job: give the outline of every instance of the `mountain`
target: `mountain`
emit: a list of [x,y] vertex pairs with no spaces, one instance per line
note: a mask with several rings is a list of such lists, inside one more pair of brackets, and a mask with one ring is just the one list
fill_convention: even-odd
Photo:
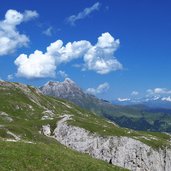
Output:
[[96,98],[95,96],[84,92],[81,88],[77,86],[75,82],[68,78],[67,78],[63,81],[65,82],[54,82],[50,81],[45,84],[44,86],[40,87],[40,91],[45,95],[51,96],[57,98],[65,99],[85,109],[87,109],[92,112],[97,113],[100,115],[102,115],[102,111],[107,109],[108,110],[110,111],[110,108],[114,108],[113,107],[117,109],[118,107],[113,105],[109,102],[105,100]]
[[130,129],[122,128],[112,122],[80,108],[65,100],[57,99],[44,95],[37,89],[31,86],[18,83],[13,83],[0,81],[0,146],[1,150],[0,155],[0,171],[11,170],[55,170],[74,171],[101,170],[110,171],[114,170],[119,171],[129,169],[134,171],[141,170],[148,170],[153,171],[157,170],[164,171],[170,171],[171,165],[171,138],[170,134],[149,132],[135,131]]
[[134,99],[128,98],[119,98],[111,102],[114,104],[117,105],[137,105],[141,104],[147,106],[151,108],[158,108],[171,109],[171,96],[161,96],[163,97],[157,96],[148,96],[150,97],[138,98],[132,98]]
[[90,102],[93,101],[95,101],[96,104],[99,100],[94,97],[94,96],[84,93],[75,83],[75,82],[68,78],[67,78],[63,81],[65,82],[54,82],[50,81],[40,88],[43,94],[60,98],[66,99],[82,107],[86,108],[88,107]]
[[[95,113],[108,119],[115,122],[119,125],[125,127],[137,130],[154,131],[167,132],[171,132],[171,110],[161,109],[155,108],[153,109],[143,104],[134,105],[130,106],[114,105],[107,101],[100,99],[99,99],[92,95],[85,93],[82,89],[77,86],[75,82],[68,78],[63,82],[49,82],[40,88],[43,94],[54,97],[68,100],[81,107],[85,109]],[[122,100],[122,102],[126,102],[126,98],[125,100]]]

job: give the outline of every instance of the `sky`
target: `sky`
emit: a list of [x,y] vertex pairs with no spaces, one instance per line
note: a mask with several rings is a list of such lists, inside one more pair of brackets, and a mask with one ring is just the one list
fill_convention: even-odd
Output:
[[83,90],[105,99],[110,100],[120,98],[141,97],[151,95],[171,95],[171,83],[170,79],[171,69],[171,4],[169,0],[164,1],[160,0],[155,1],[153,0],[98,0],[100,1],[92,0],[73,1],[69,0],[28,0],[17,0],[13,1],[9,0],[1,0],[0,5],[0,78],[7,81],[18,82],[36,86],[37,87],[41,86],[50,80],[55,81],[62,81],[67,77],[75,81]]

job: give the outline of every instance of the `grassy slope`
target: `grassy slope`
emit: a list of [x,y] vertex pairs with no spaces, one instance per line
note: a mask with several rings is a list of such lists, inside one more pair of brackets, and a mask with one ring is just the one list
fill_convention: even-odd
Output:
[[[145,132],[140,132],[118,127],[117,125],[107,122],[100,117],[81,109],[75,105],[71,104],[64,100],[55,99],[50,97],[44,96],[36,92],[35,88],[29,87],[25,87],[24,89],[13,83],[8,86],[0,86],[0,112],[5,112],[13,119],[12,123],[4,119],[4,117],[0,116],[0,144],[1,148],[0,153],[0,170],[19,170],[20,167],[22,171],[27,166],[28,170],[37,170],[38,166],[40,170],[51,170],[51,168],[58,170],[69,170],[89,170],[107,170],[112,170],[113,166],[107,164],[107,163],[93,159],[87,155],[78,153],[68,149],[54,141],[40,134],[41,127],[46,124],[50,124],[53,131],[55,127],[60,115],[65,114],[73,115],[73,120],[68,122],[69,123],[86,129],[94,133],[95,132],[103,136],[113,135],[114,136],[128,136],[139,140],[155,148],[158,148],[169,144],[170,136],[165,134]],[[1,141],[5,138],[13,138],[8,133],[9,130],[19,136],[23,140],[31,141],[37,144],[28,144],[21,142],[14,143]],[[45,114],[41,113],[46,110],[51,110],[55,115],[53,120],[41,120],[41,117]],[[47,156],[47,162],[45,161]]]
[[55,142],[52,142],[48,144],[43,143],[33,144],[29,144],[16,142],[18,143],[10,142],[0,142],[0,170],[3,171],[14,170],[21,171],[25,170],[26,171],[45,171],[49,170],[53,171],[96,171],[94,170],[103,171],[123,171],[127,169],[122,169],[118,167],[116,167],[106,163],[106,162],[94,159],[87,155],[76,152],[67,148],[62,145]]

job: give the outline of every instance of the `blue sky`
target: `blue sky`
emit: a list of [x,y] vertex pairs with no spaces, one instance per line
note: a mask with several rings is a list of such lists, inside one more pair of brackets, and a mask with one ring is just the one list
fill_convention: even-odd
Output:
[[[76,0],[51,0],[53,1],[41,0],[19,0],[14,1],[8,0],[1,0],[0,5],[0,78],[6,80],[20,82],[37,86],[40,86],[50,80],[61,81],[67,76],[76,82],[83,89],[95,94],[100,97],[111,100],[120,97],[124,98],[134,96],[145,96],[150,88],[152,94],[170,94],[171,84],[170,78],[171,68],[171,49],[170,45],[171,41],[171,2],[168,0],[164,1],[144,0],[139,1],[135,0],[112,0],[90,1],[84,0],[80,1]],[[11,18],[14,14],[19,15],[19,19]],[[70,42],[71,47],[65,48],[68,42]],[[38,49],[42,54],[33,52]],[[63,44],[61,46],[58,40],[62,40]],[[8,12],[8,17],[4,17]],[[25,53],[25,57],[20,56]],[[22,64],[27,60],[27,64]],[[53,46],[49,45],[56,42]],[[47,47],[51,49],[46,51]]]

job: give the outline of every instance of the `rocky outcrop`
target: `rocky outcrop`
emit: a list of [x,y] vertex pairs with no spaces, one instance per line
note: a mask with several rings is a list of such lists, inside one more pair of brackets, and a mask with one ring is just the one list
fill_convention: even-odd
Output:
[[12,122],[13,120],[7,113],[3,112],[0,111],[0,119],[1,119],[8,122]]
[[43,111],[42,114],[43,115],[41,119],[42,120],[53,120],[55,116],[55,115],[52,111],[47,109],[48,110]]
[[44,135],[49,136],[51,135],[51,131],[49,123],[48,125],[43,125],[42,127],[42,131]]
[[[155,150],[151,147],[137,140],[127,137],[116,137],[112,136],[104,137],[98,135],[94,133],[91,133],[85,129],[70,125],[65,122],[72,118],[68,115],[65,115],[57,124],[57,126],[53,133],[53,137],[61,143],[67,146],[80,152],[88,153],[93,157],[104,160],[111,164],[117,165],[122,167],[127,168],[133,171],[170,171],[171,167],[171,149],[163,149]],[[50,134],[45,128],[45,135]],[[47,130],[50,130],[49,125]]]

